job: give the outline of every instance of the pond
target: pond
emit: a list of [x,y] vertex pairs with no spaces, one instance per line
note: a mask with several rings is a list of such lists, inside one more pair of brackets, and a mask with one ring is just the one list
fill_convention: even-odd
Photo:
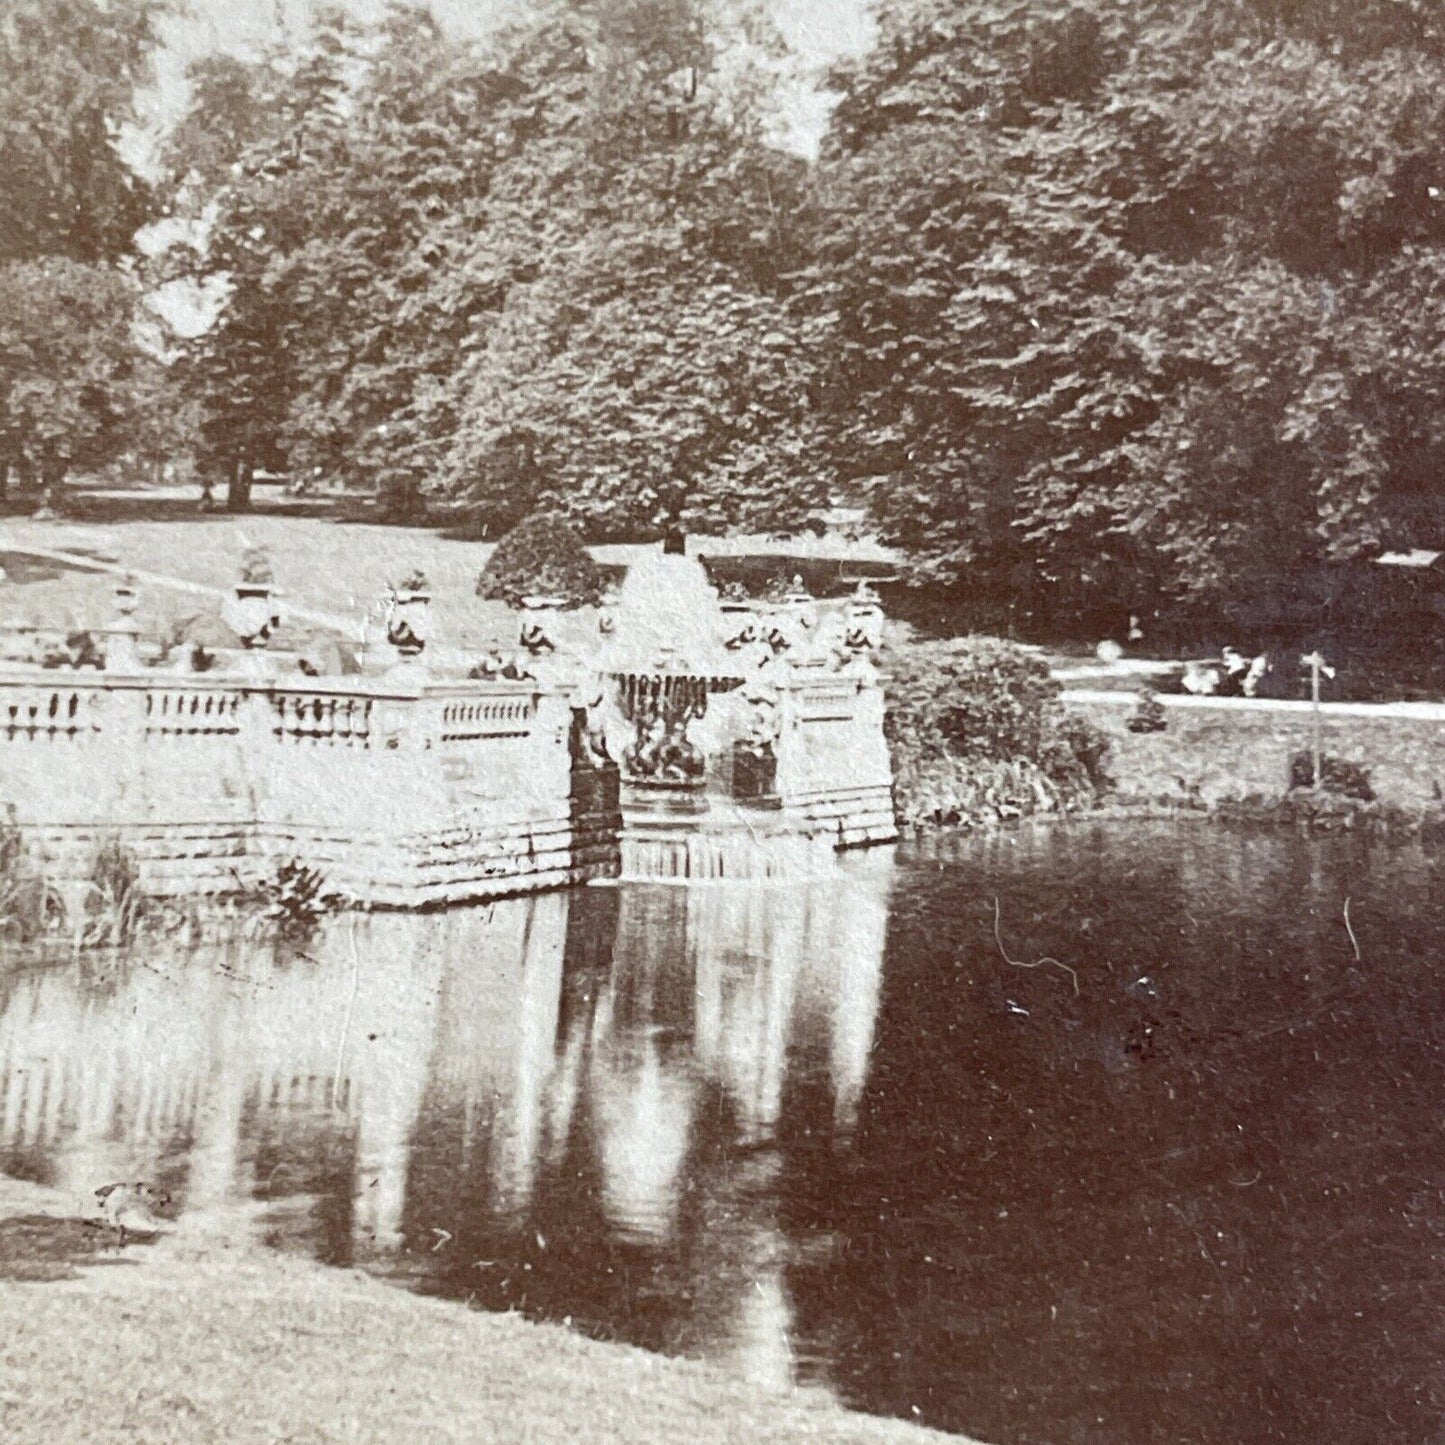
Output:
[[1442,865],[1417,849],[1206,826],[1121,823],[1019,831],[933,849],[850,856],[809,884],[619,885],[441,914],[341,917],[295,948],[243,945],[8,968],[0,980],[0,1170],[85,1195],[111,1179],[150,1179],[171,1192],[188,1225],[371,1271],[472,1307],[515,1310],[658,1351],[707,1359],[771,1385],[809,1384],[859,1409],[918,1420],[1001,1444],[1438,1441],[1445,1414],[1445,1095]]

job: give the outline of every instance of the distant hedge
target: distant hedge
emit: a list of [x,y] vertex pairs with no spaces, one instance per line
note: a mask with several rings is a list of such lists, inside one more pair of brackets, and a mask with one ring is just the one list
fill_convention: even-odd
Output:
[[482,598],[503,600],[515,608],[528,596],[546,596],[560,598],[566,606],[573,607],[597,603],[601,592],[601,574],[577,533],[564,518],[551,514],[537,514],[522,521],[500,540],[479,577],[476,590]]

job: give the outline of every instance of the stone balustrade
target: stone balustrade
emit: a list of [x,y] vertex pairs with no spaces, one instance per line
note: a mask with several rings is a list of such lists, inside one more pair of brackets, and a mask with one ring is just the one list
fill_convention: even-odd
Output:
[[[842,607],[819,607],[798,587],[780,608],[718,612],[724,630],[735,625],[722,678],[668,675],[693,684],[697,764],[681,785],[692,801],[681,811],[666,800],[667,778],[620,788],[616,762],[629,756],[616,727],[608,742],[605,661],[558,653],[545,607],[530,608],[520,626],[531,660],[468,679],[435,677],[419,661],[429,634],[428,594],[418,578],[400,598],[390,628],[399,663],[379,676],[280,675],[265,645],[277,611],[267,583],[253,583],[230,611],[245,647],[204,672],[162,672],[139,664],[133,590],[122,586],[104,667],[0,666],[0,802],[54,881],[83,889],[101,847],[116,840],[134,855],[146,888],[163,894],[244,890],[290,860],[321,871],[330,889],[363,905],[407,907],[464,901],[561,886],[616,873],[628,838],[687,864],[657,868],[668,876],[721,876],[713,845],[731,829],[785,861],[794,842],[841,848],[895,837],[881,688],[871,657],[881,637],[882,612],[865,588]],[[655,788],[649,807],[639,788]]]
[[261,681],[216,675],[123,677],[26,669],[0,673],[0,799],[56,880],[83,880],[102,841],[115,837],[136,855],[145,885],[156,892],[228,891],[292,859],[321,868],[331,887],[365,904],[413,906],[565,885],[607,872],[617,849],[616,787],[590,789],[588,811],[579,813],[577,772],[596,770],[592,760],[574,756],[570,698],[534,683],[445,683],[422,676]]

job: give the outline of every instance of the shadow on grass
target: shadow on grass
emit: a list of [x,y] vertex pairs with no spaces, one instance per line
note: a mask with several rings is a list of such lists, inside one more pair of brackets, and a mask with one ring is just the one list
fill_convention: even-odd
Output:
[[80,1278],[79,1266],[135,1265],[136,1260],[126,1258],[122,1250],[134,1244],[149,1245],[159,1236],[155,1233],[127,1234],[125,1246],[118,1245],[116,1234],[99,1223],[40,1214],[24,1214],[0,1220],[0,1282],[55,1282]]
[[[320,518],[353,522],[379,520],[374,500],[366,496],[294,496],[274,488],[254,493],[251,506],[241,513],[227,510],[222,497],[203,510],[198,493],[182,494],[171,488],[158,491],[142,487],[131,489],[76,486],[55,496],[53,504],[57,520],[98,524],[146,521],[231,521],[248,516],[276,516]],[[32,517],[40,502],[35,494],[10,494],[0,499],[0,517],[23,519]]]
[[0,550],[0,566],[4,571],[6,583],[21,585],[57,581],[68,574],[77,573],[90,576],[96,570],[16,551]]

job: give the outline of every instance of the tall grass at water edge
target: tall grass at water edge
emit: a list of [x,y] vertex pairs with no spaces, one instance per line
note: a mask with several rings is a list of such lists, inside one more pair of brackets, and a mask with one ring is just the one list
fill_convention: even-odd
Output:
[[46,860],[30,848],[12,815],[0,822],[0,946],[60,948],[72,951],[127,948],[146,938],[181,935],[195,942],[214,935],[272,937],[293,942],[304,939],[322,918],[345,902],[328,887],[322,872],[290,859],[280,860],[270,871],[246,881],[237,877],[235,887],[221,895],[180,899],[156,897],[145,889],[138,860],[117,836],[107,837],[98,845],[85,878],[60,880],[48,870]]

